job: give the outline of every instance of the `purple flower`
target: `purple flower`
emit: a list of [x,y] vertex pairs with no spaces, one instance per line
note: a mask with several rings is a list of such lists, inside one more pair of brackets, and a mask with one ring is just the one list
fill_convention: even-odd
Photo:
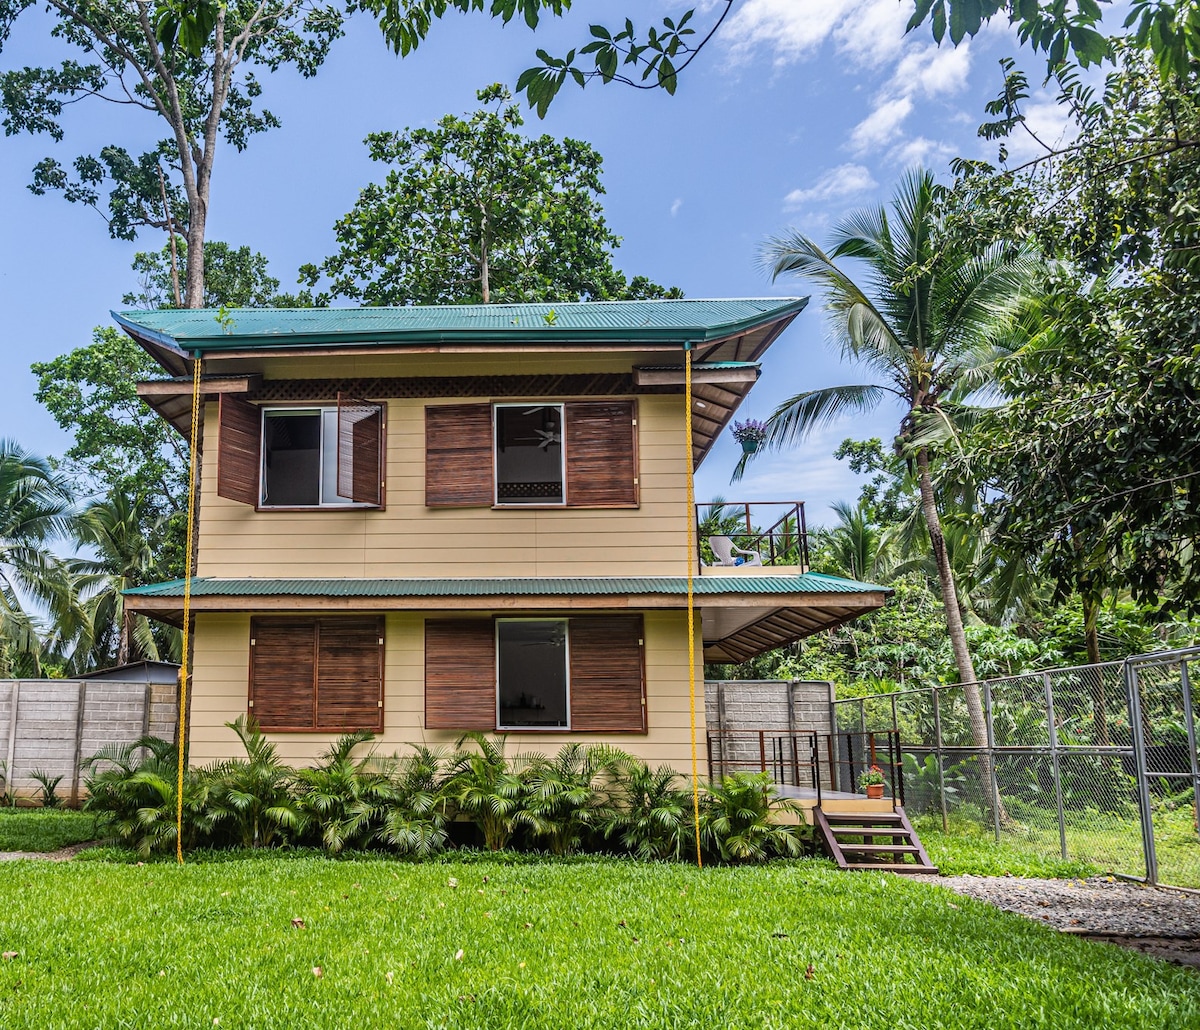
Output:
[[740,443],[750,442],[761,443],[767,438],[767,428],[764,422],[748,418],[745,422],[733,422],[733,435],[736,441]]

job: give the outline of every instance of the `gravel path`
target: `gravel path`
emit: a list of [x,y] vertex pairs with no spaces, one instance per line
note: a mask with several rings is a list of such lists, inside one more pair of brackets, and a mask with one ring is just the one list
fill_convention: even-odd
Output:
[[1059,930],[1125,946],[1200,969],[1200,894],[1144,885],[1102,876],[1085,879],[1061,880],[964,875],[944,877],[921,876],[912,878],[941,885],[961,894],[992,903],[998,907],[1052,925]]
[[90,841],[67,846],[58,850],[50,852],[0,851],[0,862],[23,860],[67,861],[73,859],[81,850],[97,845],[99,841]]

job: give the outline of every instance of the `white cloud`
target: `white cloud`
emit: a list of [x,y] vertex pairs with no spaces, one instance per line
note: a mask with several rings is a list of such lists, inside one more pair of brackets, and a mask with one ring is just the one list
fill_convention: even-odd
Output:
[[673,218],[676,216],[683,205],[683,198],[675,198],[670,207],[670,214]]
[[825,41],[839,24],[859,3],[853,0],[745,0],[723,32],[734,61],[750,59],[751,53],[766,45],[774,54],[776,63],[789,63],[807,56]]
[[852,195],[874,188],[877,184],[868,169],[860,164],[846,163],[828,171],[818,179],[814,185],[806,189],[794,189],[785,198],[785,209],[794,210],[808,203],[816,201],[824,201]]
[[[895,0],[858,0],[834,31],[839,50],[849,55],[862,65],[880,67],[893,59],[907,47],[906,28],[911,12],[910,6]],[[793,6],[798,13],[807,9],[809,5],[805,0],[798,0]]]
[[919,49],[910,49],[899,61],[892,79],[893,90],[904,95],[920,94],[929,97],[955,93],[965,89],[971,62],[969,41],[957,47],[942,48],[932,45]]
[[878,149],[892,142],[901,132],[901,125],[913,109],[913,103],[910,97],[902,96],[883,101],[864,119],[855,126],[850,135],[849,146],[854,153],[861,154]]
[[954,148],[940,141],[936,141],[923,137],[917,137],[899,144],[891,150],[888,156],[891,163],[896,166],[907,167],[915,165],[929,166],[934,163],[947,160],[955,154]]

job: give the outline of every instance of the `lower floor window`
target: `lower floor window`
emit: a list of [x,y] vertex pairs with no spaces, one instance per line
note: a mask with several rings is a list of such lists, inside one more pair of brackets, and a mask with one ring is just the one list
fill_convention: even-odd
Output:
[[568,711],[568,620],[503,619],[496,622],[498,702],[499,728],[567,728],[569,724]]
[[467,613],[457,618],[428,618],[425,622],[425,727],[460,731],[529,730],[630,733],[647,732],[643,618],[641,614],[605,614],[565,617],[495,618]]
[[252,617],[250,635],[249,711],[263,730],[283,732],[371,730],[378,733],[383,727],[383,673],[384,621],[379,616],[281,617]]

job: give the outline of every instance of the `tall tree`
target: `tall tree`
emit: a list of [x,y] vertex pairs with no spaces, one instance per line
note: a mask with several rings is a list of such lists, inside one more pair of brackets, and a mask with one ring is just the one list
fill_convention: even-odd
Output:
[[64,623],[69,622],[72,600],[65,570],[47,548],[51,540],[66,535],[71,525],[72,496],[67,481],[43,459],[29,454],[12,441],[0,440],[0,658],[10,674],[14,657],[30,663],[36,669],[42,649],[41,628],[35,615],[26,608],[29,599],[47,608],[52,616]]
[[[948,244],[943,235],[938,188],[928,172],[913,172],[903,179],[894,195],[891,215],[884,207],[853,212],[833,228],[829,253],[809,238],[796,232],[769,240],[764,250],[764,263],[776,277],[790,273],[822,287],[830,328],[845,358],[875,374],[872,382],[800,392],[782,403],[768,420],[768,445],[775,448],[801,440],[815,428],[848,413],[869,411],[891,396],[900,404],[902,415],[895,447],[916,466],[922,512],[939,576],[947,627],[959,676],[964,685],[976,741],[986,741],[984,714],[963,624],[963,616],[938,507],[929,428],[950,423],[958,403],[992,379],[998,362],[1011,353],[1013,323],[1035,281],[1036,263],[997,244],[974,256]],[[861,261],[865,275],[862,285],[836,262],[846,258]]]
[[[170,0],[158,6],[146,0],[47,0],[52,36],[70,51],[58,65],[0,72],[0,104],[6,133],[49,134],[56,142],[64,138],[63,110],[78,101],[99,99],[153,116],[170,134],[153,149],[136,158],[118,144],[75,159],[73,174],[51,157],[37,164],[31,188],[37,194],[56,191],[101,213],[113,238],[133,239],[142,227],[184,232],[193,259],[187,269],[184,306],[201,307],[204,297],[204,249],[215,157],[222,139],[242,151],[252,135],[280,125],[276,116],[257,105],[263,88],[255,72],[291,67],[307,78],[316,73],[342,29],[344,11],[312,0]],[[0,0],[0,51],[17,19],[38,6],[27,0]]]
[[328,294],[379,305],[591,300],[680,295],[637,277],[631,284],[612,264],[612,252],[621,242],[607,227],[599,200],[602,193],[600,155],[586,143],[543,135],[533,139],[518,132],[524,121],[505,87],[494,85],[477,93],[485,108],[463,118],[447,114],[435,128],[376,133],[367,138],[371,159],[392,166],[383,183],[364,187],[353,210],[334,225],[341,250],[320,265],[301,270],[313,287],[324,273],[332,279]]
[[142,497],[115,492],[90,504],[75,522],[75,537],[94,552],[94,557],[73,559],[71,565],[85,618],[76,642],[72,663],[78,671],[115,664],[123,665],[136,660],[158,660],[160,652],[154,631],[148,619],[125,609],[123,591],[162,577],[158,554],[167,521],[148,506]]

